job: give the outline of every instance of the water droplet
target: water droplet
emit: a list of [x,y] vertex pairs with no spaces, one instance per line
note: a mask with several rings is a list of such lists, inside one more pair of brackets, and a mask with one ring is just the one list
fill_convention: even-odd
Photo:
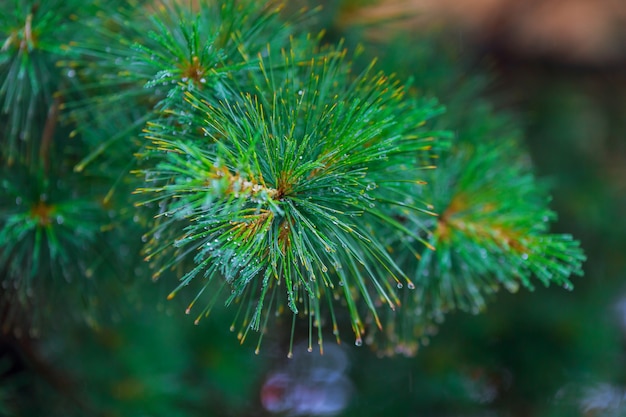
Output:
[[58,215],[56,218],[56,223],[60,225],[64,223],[64,219],[62,215]]
[[303,90],[299,90],[298,93],[298,95],[302,96],[304,93],[304,91]]
[[76,74],[76,71],[73,69],[71,69],[67,71],[67,77],[70,78],[74,78]]
[[21,205],[22,201],[22,198],[18,196],[15,201],[16,203],[16,205]]
[[200,83],[205,84],[206,83],[206,79],[205,78],[201,78],[200,81]]
[[413,289],[415,289],[415,286],[413,282],[408,282],[407,287],[412,290]]
[[521,256],[523,260],[527,260],[529,257],[527,253],[523,253]]
[[400,289],[404,288],[403,287],[403,284],[399,282],[397,284],[397,288]]
[[362,346],[362,342],[363,344],[361,337],[358,337],[355,341],[355,345],[358,346]]
[[372,182],[373,183],[369,183],[366,187],[367,190],[372,190],[376,188],[377,188],[377,187],[376,183]]

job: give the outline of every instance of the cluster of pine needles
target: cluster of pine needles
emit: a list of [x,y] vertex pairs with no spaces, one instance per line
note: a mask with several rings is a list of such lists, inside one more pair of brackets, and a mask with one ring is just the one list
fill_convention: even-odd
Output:
[[[499,288],[531,287],[534,276],[542,283],[570,286],[569,275],[581,272],[582,252],[570,235],[550,234],[548,226],[555,216],[547,207],[547,193],[534,177],[516,139],[452,134],[457,127],[436,122],[446,110],[437,101],[421,97],[399,77],[380,71],[375,60],[365,67],[352,63],[354,56],[343,43],[329,44],[324,35],[305,32],[311,11],[294,11],[272,2],[202,0],[189,5],[167,0],[130,1],[92,2],[75,9],[65,1],[18,1],[0,20],[1,121],[2,203],[0,210],[0,266],[2,286],[30,291],[64,274],[80,282],[82,274],[97,282],[111,278],[107,266],[133,264],[132,248],[115,251],[130,232],[143,238],[141,257],[151,266],[153,279],[179,280],[167,298],[185,297],[197,323],[217,305],[230,305],[237,311],[232,326],[242,343],[252,331],[258,334],[257,352],[264,334],[277,322],[291,323],[291,341],[299,320],[308,321],[309,349],[331,334],[338,342],[346,327],[352,330],[356,345],[367,343],[383,352],[413,354],[422,338],[432,330],[431,324],[451,310],[482,311],[488,296]],[[110,249],[104,263],[96,242],[106,242]]]

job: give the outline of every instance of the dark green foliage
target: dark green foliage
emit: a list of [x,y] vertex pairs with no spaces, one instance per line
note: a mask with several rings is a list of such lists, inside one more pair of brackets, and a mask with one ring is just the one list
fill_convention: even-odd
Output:
[[[8,13],[0,15],[0,326],[9,344],[26,348],[36,336],[47,356],[41,360],[32,351],[16,361],[47,375],[47,383],[5,373],[6,363],[0,360],[0,414],[67,415],[68,409],[80,409],[75,415],[201,414],[224,415],[258,415],[256,395],[265,370],[274,359],[231,346],[255,337],[258,352],[292,353],[293,340],[308,339],[308,351],[352,330],[356,343],[369,345],[380,355],[412,355],[436,333],[438,324],[453,310],[481,313],[501,286],[510,291],[552,284],[571,289],[570,275],[582,273],[583,252],[572,236],[550,232],[555,218],[545,184],[536,179],[515,120],[492,109],[483,98],[483,82],[469,77],[445,44],[393,41],[394,48],[366,44],[360,55],[328,35],[309,35],[307,12],[286,13],[279,4],[252,1],[220,2],[128,1],[50,2],[0,1]],[[423,361],[360,363],[353,372],[360,387],[371,390],[367,400],[353,407],[354,414],[401,412],[413,407],[450,413],[478,409],[468,385],[477,361],[498,377],[509,373],[509,351],[527,356],[520,368],[534,361],[533,341],[511,348],[517,335],[540,331],[543,339],[589,351],[587,343],[563,325],[563,316],[527,306],[535,299],[523,293],[524,316],[532,316],[536,326],[516,322],[514,314],[484,318],[492,332],[476,330],[473,318],[456,315]],[[539,402],[538,391],[555,389],[560,364],[573,364],[578,356],[555,353],[544,363],[551,376],[527,395]],[[404,405],[393,400],[399,384],[408,387],[404,372],[417,376]],[[67,371],[74,385],[51,378],[42,360]],[[589,359],[577,368],[582,374],[603,361]],[[479,386],[488,386],[493,375],[480,369]],[[470,368],[456,369],[458,357],[466,358]],[[561,327],[556,335],[543,320]],[[41,402],[23,401],[32,394]],[[494,337],[504,348],[494,349]]]
[[21,331],[46,318],[61,293],[66,309],[94,324],[94,317],[118,311],[109,300],[132,307],[146,302],[138,284],[147,280],[146,264],[151,265],[154,280],[162,276],[171,300],[178,292],[197,322],[223,303],[233,308],[233,326],[242,344],[251,330],[259,333],[257,352],[264,334],[291,321],[291,341],[301,320],[308,328],[309,350],[316,338],[321,348],[328,329],[340,342],[339,331],[351,327],[358,345],[365,342],[384,354],[401,353],[411,355],[447,312],[457,309],[478,313],[500,285],[513,292],[521,285],[533,289],[533,281],[570,287],[569,275],[581,273],[582,251],[570,235],[550,234],[549,223],[555,219],[544,185],[536,181],[512,123],[479,102],[464,113],[457,107],[474,98],[472,89],[458,89],[447,116],[416,73],[412,84],[378,70],[369,53],[364,64],[353,64],[343,44],[327,46],[301,26],[305,12],[282,16],[279,4],[248,1],[227,2],[203,1],[191,6],[167,0],[144,2],[14,2],[0,18],[1,123],[0,269],[3,333]]

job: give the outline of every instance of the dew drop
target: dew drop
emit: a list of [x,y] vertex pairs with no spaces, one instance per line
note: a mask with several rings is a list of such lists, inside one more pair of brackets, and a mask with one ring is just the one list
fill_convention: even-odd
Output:
[[362,346],[362,342],[363,344],[361,337],[358,337],[355,341],[355,345],[358,346]]
[[74,78],[76,74],[76,71],[73,69],[71,69],[67,71],[67,77],[70,78]]
[[408,289],[415,289],[415,286],[413,282],[409,282],[407,285]]
[[64,223],[64,219],[62,215],[58,215],[56,218],[56,223],[60,225]]
[[397,284],[397,288],[400,289],[404,288],[403,287],[403,284],[399,282]]
[[22,198],[18,196],[15,201],[16,203],[16,205],[21,205],[22,201]]

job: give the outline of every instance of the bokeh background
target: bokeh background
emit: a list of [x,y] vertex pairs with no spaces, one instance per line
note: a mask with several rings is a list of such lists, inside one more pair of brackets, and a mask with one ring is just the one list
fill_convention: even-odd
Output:
[[575,278],[573,292],[557,287],[498,294],[483,315],[451,314],[413,358],[378,356],[366,348],[347,345],[329,349],[323,358],[314,353],[287,360],[284,354],[289,328],[266,335],[258,356],[250,345],[238,346],[236,335],[228,330],[231,312],[219,311],[196,327],[190,317],[182,316],[183,300],[164,302],[168,289],[145,280],[132,286],[133,309],[113,306],[109,318],[69,325],[62,318],[30,335],[3,334],[0,341],[0,416],[241,416],[308,415],[450,417],[626,416],[626,3],[621,0],[412,0],[326,2],[316,21],[331,42],[344,38],[349,47],[363,46],[363,63],[378,55],[378,66],[403,77],[412,77],[418,94],[437,96],[447,107],[450,120],[465,122],[474,106],[488,106],[511,120],[511,126],[522,131],[538,176],[549,182],[554,199],[551,207],[560,215],[554,231],[570,233],[580,240],[588,257],[583,278]]

